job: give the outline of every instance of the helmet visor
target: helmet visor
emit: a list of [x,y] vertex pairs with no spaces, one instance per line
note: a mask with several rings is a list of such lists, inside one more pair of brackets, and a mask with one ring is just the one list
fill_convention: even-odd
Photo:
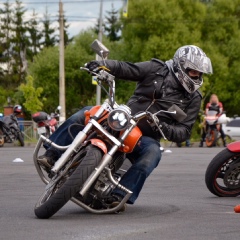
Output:
[[205,56],[194,55],[190,55],[191,59],[186,58],[184,61],[180,61],[181,64],[183,62],[182,66],[185,70],[189,68],[189,69],[193,69],[202,73],[211,74],[213,73],[212,66],[211,62],[209,58]]

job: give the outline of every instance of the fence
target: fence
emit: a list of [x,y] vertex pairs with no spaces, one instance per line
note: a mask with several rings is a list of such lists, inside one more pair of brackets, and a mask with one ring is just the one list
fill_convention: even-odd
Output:
[[38,138],[37,130],[36,125],[36,123],[32,121],[18,121],[19,123],[20,128],[22,131],[23,132],[25,141],[36,141]]

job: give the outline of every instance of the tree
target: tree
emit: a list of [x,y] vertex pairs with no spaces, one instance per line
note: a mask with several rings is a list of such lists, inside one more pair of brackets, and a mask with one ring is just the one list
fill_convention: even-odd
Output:
[[14,32],[14,36],[12,40],[13,42],[13,55],[14,63],[15,63],[12,71],[16,74],[16,85],[18,85],[23,81],[24,81],[27,68],[26,50],[29,43],[27,36],[26,37],[27,27],[26,22],[24,22],[23,17],[26,11],[26,9],[22,6],[22,2],[18,0],[15,1],[16,5],[14,9],[13,20],[13,26],[12,31]]
[[42,44],[43,44],[44,47],[51,47],[56,45],[57,41],[55,34],[54,36],[55,30],[55,29],[51,27],[50,15],[49,15],[46,7],[46,11],[44,15],[43,26],[43,36],[44,40]]
[[[205,43],[210,53],[213,65],[214,74],[210,79],[211,87],[209,92],[216,93],[224,104],[225,109],[229,116],[240,113],[239,106],[240,96],[239,92],[240,76],[240,71],[238,66],[240,65],[240,54],[238,50],[240,47],[240,12],[239,7],[240,1],[238,0],[227,2],[223,0],[215,0],[208,6],[208,10],[204,25]],[[207,97],[206,101],[208,101]]]
[[26,78],[26,84],[21,84],[19,87],[19,91],[22,92],[22,96],[23,96],[25,100],[23,104],[23,105],[27,111],[29,111],[31,114],[38,111],[42,110],[43,105],[43,101],[47,100],[46,99],[41,97],[43,90],[43,88],[42,87],[34,88],[34,80],[32,76],[28,75]]
[[13,36],[12,31],[12,20],[13,22],[12,15],[11,5],[8,0],[7,2],[3,3],[4,7],[0,12],[0,19],[1,17],[0,26],[0,61],[1,65],[0,66],[1,70],[1,74],[0,76],[2,85],[6,87],[9,87],[8,75],[11,74],[12,66],[12,60],[11,62],[12,56],[12,49],[13,45],[12,40]]
[[116,41],[120,40],[121,36],[120,37],[120,32],[122,27],[122,23],[119,20],[118,15],[118,11],[115,10],[113,4],[112,5],[112,9],[111,11],[107,11],[107,14],[110,16],[105,16],[106,20],[105,19],[104,30],[106,35],[109,39],[111,41]]
[[33,10],[30,21],[29,20],[28,27],[28,32],[30,36],[29,40],[29,44],[27,50],[27,56],[30,61],[33,61],[33,57],[41,50],[41,39],[43,36],[43,34],[38,30],[39,28],[39,22],[37,22],[37,13]]
[[[73,39],[73,37],[71,38],[70,39],[67,31],[70,25],[66,23],[68,22],[67,21],[65,17],[63,20],[64,28],[64,45],[65,47],[71,43]],[[59,39],[57,42],[59,43]],[[59,27],[58,29],[60,30]]]

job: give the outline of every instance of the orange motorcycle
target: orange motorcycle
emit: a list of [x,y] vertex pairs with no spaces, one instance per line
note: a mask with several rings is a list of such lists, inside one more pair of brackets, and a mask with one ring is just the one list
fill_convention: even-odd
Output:
[[[85,127],[78,134],[69,146],[59,146],[41,134],[34,152],[34,164],[41,179],[46,185],[45,190],[35,206],[35,215],[39,218],[49,218],[58,211],[70,200],[91,213],[116,213],[122,211],[126,202],[130,197],[132,193],[129,189],[120,184],[120,180],[125,171],[122,166],[125,160],[125,154],[132,152],[142,134],[140,130],[137,126],[139,120],[146,118],[150,125],[156,128],[162,135],[166,139],[159,126],[159,120],[157,116],[161,111],[176,116],[182,116],[183,111],[174,105],[166,111],[162,110],[153,114],[147,111],[137,113],[133,115],[129,107],[122,104],[119,105],[115,100],[115,77],[108,72],[104,66],[99,73],[89,71],[89,69],[82,67],[81,69],[87,71],[91,74],[96,76],[97,83],[108,93],[108,99],[101,105],[92,107],[89,111],[85,112]],[[64,150],[64,152],[49,172],[37,162],[39,151],[43,143],[48,143],[53,147],[60,150]],[[118,188],[127,193],[120,203],[115,206],[108,204],[106,200],[110,195],[114,188]],[[97,40],[92,43],[92,49],[104,60],[109,53],[108,49]],[[109,91],[106,90],[103,83],[109,87]]]

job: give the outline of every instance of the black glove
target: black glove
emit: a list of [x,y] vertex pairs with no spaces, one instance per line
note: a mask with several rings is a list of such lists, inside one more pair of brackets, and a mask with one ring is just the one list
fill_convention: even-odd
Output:
[[95,60],[94,60],[90,61],[90,62],[85,64],[85,67],[89,69],[89,70],[97,73],[100,69],[99,68],[100,64],[99,61]]

